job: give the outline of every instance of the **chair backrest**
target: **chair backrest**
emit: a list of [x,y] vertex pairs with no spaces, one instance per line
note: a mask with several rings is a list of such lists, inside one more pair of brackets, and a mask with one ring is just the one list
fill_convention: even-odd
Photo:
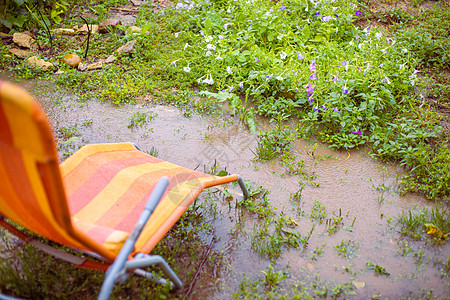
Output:
[[34,232],[56,242],[76,248],[94,250],[98,245],[92,246],[92,241],[73,228],[63,183],[60,173],[56,147],[53,138],[52,130],[45,114],[39,105],[27,91],[11,83],[0,81],[0,214]]

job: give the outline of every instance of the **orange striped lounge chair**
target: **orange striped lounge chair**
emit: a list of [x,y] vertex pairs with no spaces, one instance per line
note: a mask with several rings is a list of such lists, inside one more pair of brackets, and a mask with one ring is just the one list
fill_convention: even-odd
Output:
[[[0,225],[26,242],[34,245],[56,257],[69,261],[80,267],[107,271],[98,299],[107,299],[116,281],[125,279],[131,271],[162,283],[170,282],[176,289],[182,286],[181,281],[162,257],[148,254],[177,221],[204,188],[236,181],[243,191],[244,197],[248,197],[248,191],[239,175],[216,176],[188,169],[156,158],[142,152],[133,143],[101,144],[86,145],[62,163],[58,162],[57,151],[48,119],[38,104],[27,91],[9,82],[0,82]],[[91,254],[91,258],[87,259],[52,248],[25,234],[18,225],[55,242]],[[151,265],[158,265],[170,280],[153,278],[151,273],[141,269]]]

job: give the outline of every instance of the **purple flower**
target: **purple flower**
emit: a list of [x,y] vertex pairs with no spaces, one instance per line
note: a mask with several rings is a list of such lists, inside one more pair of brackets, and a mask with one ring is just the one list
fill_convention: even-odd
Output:
[[260,60],[258,57],[255,57],[255,61],[257,64]]
[[270,81],[273,76],[273,74],[271,74],[267,76],[268,80]]
[[280,10],[286,10],[286,6],[282,5],[280,8]]
[[319,110],[318,106],[315,106],[313,109],[313,111],[318,111]]
[[347,94],[349,92],[347,88],[348,87],[344,87],[343,91],[342,92],[343,94]]
[[336,83],[340,80],[339,79],[338,75],[334,75],[336,76],[332,75],[331,77],[333,82]]
[[312,80],[316,80],[317,79],[315,74],[314,73],[310,75],[310,79]]
[[348,62],[344,60],[345,61],[341,61],[343,62],[341,63],[344,67],[348,65]]
[[321,12],[317,11],[316,10],[315,15],[319,15],[320,13]]
[[335,14],[336,19],[340,18],[338,16],[338,14]]
[[311,96],[314,91],[314,88],[311,82],[307,83],[309,84],[302,86],[307,89],[307,95],[310,96]]
[[229,87],[228,92],[230,93],[234,90],[234,86],[230,86],[232,87]]
[[360,37],[360,35],[356,34],[355,37],[355,39],[359,39]]
[[324,105],[322,105],[322,108],[325,110],[328,108]]
[[338,113],[339,113],[339,111],[337,107],[335,107],[333,111],[333,112]]
[[331,20],[331,17],[329,16],[323,16],[322,19],[322,21],[327,22]]
[[362,135],[362,131],[360,130],[356,130],[351,133],[357,135]]
[[311,97],[309,97],[307,101],[310,103],[312,103],[313,102],[313,98]]
[[360,10],[356,10],[355,15],[357,16],[361,14],[361,11]]
[[242,89],[244,88],[244,83],[242,82],[239,83],[239,88]]
[[314,59],[311,63],[310,67],[309,68],[310,71],[312,72],[316,70],[316,65]]
[[297,57],[299,60],[303,60],[305,58],[304,55],[300,54],[302,53],[297,53]]

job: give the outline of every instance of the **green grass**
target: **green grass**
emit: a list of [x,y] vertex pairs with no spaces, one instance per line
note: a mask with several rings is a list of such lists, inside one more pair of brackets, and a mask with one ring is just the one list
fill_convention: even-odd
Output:
[[[338,6],[329,1],[322,1],[313,9],[307,9],[307,1],[292,0],[282,4],[269,1],[252,0],[235,7],[232,0],[211,2],[196,1],[192,10],[170,7],[156,14],[150,6],[141,6],[136,24],[143,29],[141,34],[120,36],[115,32],[92,36],[88,60],[105,58],[121,45],[133,39],[138,40],[132,54],[122,55],[113,63],[96,72],[80,72],[55,61],[56,66],[64,70],[63,74],[52,77],[15,59],[2,57],[2,66],[23,78],[39,77],[54,81],[59,87],[78,93],[84,98],[98,98],[118,104],[150,100],[157,103],[170,104],[184,109],[187,117],[195,111],[205,114],[215,112],[223,103],[227,103],[230,114],[239,116],[248,125],[251,132],[256,132],[255,115],[263,116],[281,123],[271,130],[259,133],[259,141],[255,154],[261,159],[270,159],[285,153],[296,134],[287,132],[283,125],[283,121],[292,120],[301,126],[300,136],[314,135],[334,149],[368,146],[372,148],[374,155],[385,159],[399,162],[409,170],[409,175],[404,178],[404,192],[421,192],[431,199],[445,199],[450,192],[446,179],[450,176],[447,138],[439,126],[440,116],[425,107],[415,88],[429,88],[438,108],[448,107],[448,79],[431,74],[429,82],[413,72],[419,68],[431,68],[432,74],[438,74],[442,68],[448,68],[450,57],[448,4],[439,2],[431,9],[420,11],[416,17],[396,6],[388,6],[377,14],[380,21],[393,25],[391,40],[387,41],[376,26],[371,26],[368,31],[355,25],[358,21],[377,18],[366,7],[366,3],[349,0],[340,0]],[[53,46],[58,57],[70,52],[82,54],[85,47],[74,38],[55,36]],[[98,2],[92,0],[87,8],[93,13],[92,22],[105,18],[107,8],[116,5],[117,1]],[[77,20],[75,15],[62,15],[62,25],[67,26]],[[41,30],[38,37],[42,47],[49,47],[45,31]],[[287,166],[290,173],[303,172],[300,166]],[[431,172],[426,172],[429,165],[437,165]],[[226,100],[220,98],[221,93],[229,93]],[[5,45],[0,45],[0,51],[6,52]]]
[[399,227],[399,232],[416,240],[421,240],[430,239],[437,243],[441,243],[449,238],[440,238],[427,235],[427,232],[425,224],[432,224],[438,228],[443,234],[450,233],[450,216],[448,207],[444,206],[437,206],[430,210],[426,208],[419,210],[410,209],[402,213],[397,219],[397,223]]

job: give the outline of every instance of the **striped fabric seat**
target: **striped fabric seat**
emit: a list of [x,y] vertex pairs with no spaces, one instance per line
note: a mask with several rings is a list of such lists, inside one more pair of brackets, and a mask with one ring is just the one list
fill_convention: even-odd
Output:
[[[158,179],[163,176],[169,177],[169,185],[164,195],[143,231],[135,246],[137,252],[150,252],[157,243],[174,224],[185,211],[202,190],[206,187],[237,180],[237,176],[221,177],[214,176],[189,169],[167,162],[141,152],[132,143],[122,143],[118,144],[95,144],[85,146],[61,164],[61,170],[68,198],[69,210],[76,225],[79,221],[92,225],[92,230],[85,226],[83,231],[103,244],[108,239],[108,244],[114,252],[119,250],[126,237],[117,233],[129,232],[133,229],[142,210]],[[113,229],[110,236],[105,236],[105,231],[99,231],[97,227]]]
[[0,81],[0,215],[44,237],[61,244],[96,253],[112,263],[135,225],[145,204],[157,181],[163,176],[169,177],[169,185],[160,202],[135,244],[135,252],[144,252],[149,253],[171,228],[204,188],[241,179],[236,175],[220,177],[202,173],[167,162],[141,152],[132,143],[106,144],[97,144],[85,146],[59,165],[51,128],[47,119],[40,107],[26,91],[10,83]]

